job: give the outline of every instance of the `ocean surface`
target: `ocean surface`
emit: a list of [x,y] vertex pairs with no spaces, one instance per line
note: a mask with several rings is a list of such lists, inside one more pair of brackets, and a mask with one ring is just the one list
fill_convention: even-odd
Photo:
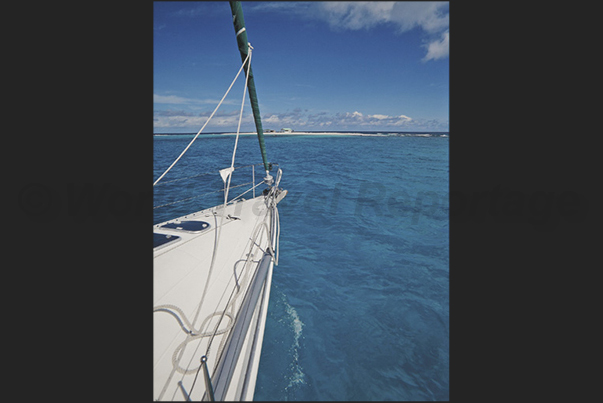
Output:
[[[290,192],[279,205],[281,227],[279,265],[274,268],[270,302],[254,400],[449,400],[449,247],[448,162],[449,138],[438,133],[428,136],[387,132],[384,137],[320,136],[266,136],[267,157],[284,171],[280,186]],[[155,210],[155,223],[210,206],[201,204],[193,195],[222,187],[218,175],[204,175],[183,181],[169,181],[230,166],[235,136],[201,135],[163,181],[165,185],[155,187],[154,205],[171,204]],[[192,135],[154,136],[154,180],[164,171],[192,139]],[[257,137],[241,136],[235,165],[255,164],[261,161]],[[206,195],[217,205],[223,196],[220,192]]]

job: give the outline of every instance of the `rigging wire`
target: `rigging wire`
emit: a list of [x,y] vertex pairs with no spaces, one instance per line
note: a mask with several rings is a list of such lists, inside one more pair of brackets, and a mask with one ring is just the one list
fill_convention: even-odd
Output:
[[225,208],[228,198],[228,194],[230,186],[232,176],[232,172],[234,169],[234,165],[236,153],[239,137],[243,111],[245,102],[245,99],[248,82],[251,63],[252,50],[253,48],[249,42],[248,45],[248,54],[246,60],[248,64],[247,66],[246,77],[243,95],[240,112],[235,142],[230,168],[231,172],[228,178],[228,184],[226,188],[225,195],[225,199],[224,206]]
[[192,144],[203,130],[212,118],[217,111],[228,94],[242,71],[246,61],[250,58],[251,54],[250,51],[247,57],[242,65],[233,81],[230,85],[228,89],[216,107],[203,126],[196,135],[182,152],[176,159],[153,184],[154,187],[171,169],[185,153]]

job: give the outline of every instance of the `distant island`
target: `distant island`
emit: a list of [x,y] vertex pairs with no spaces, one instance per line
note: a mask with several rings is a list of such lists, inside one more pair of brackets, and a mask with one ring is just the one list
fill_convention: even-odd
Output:
[[[449,137],[449,132],[400,132],[378,131],[296,131],[286,128],[279,131],[271,130],[264,130],[264,136],[331,136],[356,136],[379,137]],[[203,133],[200,135],[209,136],[231,136],[236,135],[236,132],[212,132],[210,133]],[[194,135],[197,133],[154,133],[154,136],[187,135]],[[258,134],[255,132],[240,132],[239,134],[245,136]]]

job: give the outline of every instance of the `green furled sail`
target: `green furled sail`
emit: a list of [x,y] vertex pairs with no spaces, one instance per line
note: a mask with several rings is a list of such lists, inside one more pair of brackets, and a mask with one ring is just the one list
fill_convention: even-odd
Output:
[[[263,131],[253,74],[251,67],[249,65],[248,84],[248,90],[256,127],[263,162],[265,170],[269,172],[269,164],[266,155]],[[248,39],[246,31],[242,8],[239,1],[229,1],[232,13],[234,27],[236,34],[236,38],[242,61],[244,63],[248,54]],[[244,70],[247,75],[247,66],[245,66]]]

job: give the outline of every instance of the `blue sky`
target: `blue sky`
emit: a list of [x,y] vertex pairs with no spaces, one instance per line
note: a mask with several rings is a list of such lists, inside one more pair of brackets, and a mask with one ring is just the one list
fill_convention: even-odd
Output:
[[[290,127],[297,131],[309,130],[342,131],[449,131],[449,2],[242,2],[249,42],[253,47],[252,63],[264,130]],[[234,78],[241,64],[228,2],[154,2],[153,27],[154,133],[195,133],[202,127]],[[244,83],[243,74],[204,132],[236,131]],[[247,98],[241,131],[254,131],[251,109]]]

